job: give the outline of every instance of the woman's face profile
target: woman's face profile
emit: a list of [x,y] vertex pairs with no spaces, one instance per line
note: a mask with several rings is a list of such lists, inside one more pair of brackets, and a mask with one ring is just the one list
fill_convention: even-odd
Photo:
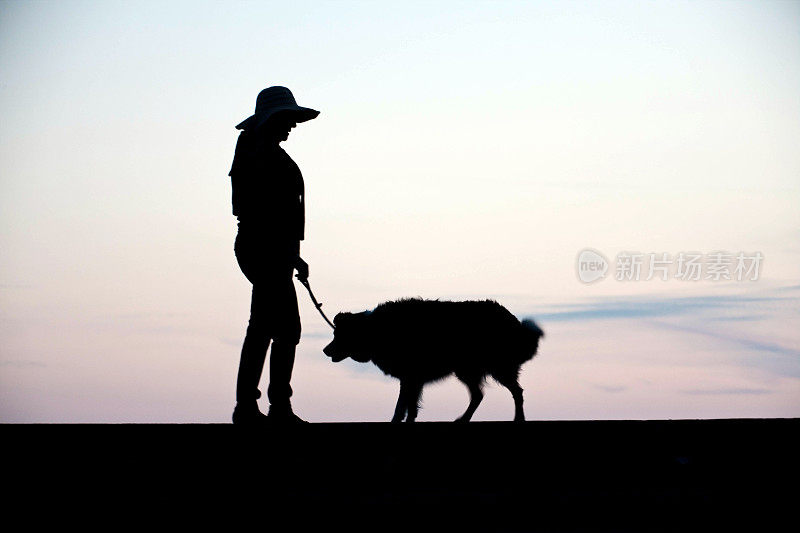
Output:
[[278,113],[270,118],[264,126],[264,133],[270,138],[278,142],[281,142],[287,140],[291,130],[298,125],[290,113]]

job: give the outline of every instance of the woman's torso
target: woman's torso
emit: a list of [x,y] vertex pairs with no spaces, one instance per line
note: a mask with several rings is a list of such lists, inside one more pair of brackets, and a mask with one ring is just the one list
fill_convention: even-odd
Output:
[[262,245],[297,246],[304,237],[305,216],[304,209],[304,182],[299,168],[291,158],[280,146],[264,144],[247,132],[242,132],[237,143],[236,152],[230,173],[232,188],[232,211],[239,221],[239,235],[247,240],[256,240]]

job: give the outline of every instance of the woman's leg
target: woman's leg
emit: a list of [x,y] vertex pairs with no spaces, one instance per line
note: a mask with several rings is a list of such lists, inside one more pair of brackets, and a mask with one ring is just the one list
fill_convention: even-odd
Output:
[[273,343],[270,355],[270,379],[268,389],[268,397],[271,405],[284,407],[288,405],[293,392],[290,384],[295,358],[296,345],[290,343],[277,340]]
[[259,411],[257,401],[261,395],[258,387],[262,374],[267,351],[270,343],[270,335],[268,331],[269,319],[269,287],[263,281],[259,275],[263,263],[261,255],[251,239],[243,238],[240,232],[237,236],[234,248],[237,261],[243,273],[253,285],[250,309],[250,318],[242,348],[237,378],[236,393],[237,404],[233,414],[233,423],[258,423],[266,420],[266,416]]
[[239,403],[254,403],[261,395],[258,387],[262,374],[263,368],[270,339],[267,329],[266,303],[263,288],[259,285],[254,285],[252,293],[250,318],[242,348],[237,379],[236,398]]
[[290,417],[295,421],[299,420],[292,412],[290,400],[293,391],[290,384],[295,360],[296,347],[300,340],[301,330],[298,305],[291,267],[287,267],[284,271],[280,273],[279,284],[275,294],[273,322],[274,327],[273,340],[270,356],[270,381],[268,389],[268,396],[270,403],[270,416]]

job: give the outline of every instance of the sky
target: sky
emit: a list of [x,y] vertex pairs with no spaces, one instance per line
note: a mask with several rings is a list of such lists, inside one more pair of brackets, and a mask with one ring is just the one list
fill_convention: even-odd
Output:
[[[232,255],[237,220],[231,215],[229,170],[239,122],[252,113],[258,91],[272,85],[288,86],[301,104],[322,111],[318,118],[295,129],[283,146],[301,168],[306,182],[307,226],[301,253],[310,266],[312,286],[326,313],[364,310],[396,298],[496,299],[519,317],[533,317],[546,332],[537,357],[522,368],[528,419],[642,419],[799,416],[800,407],[800,2],[216,2],[0,1],[0,20],[0,422],[229,422],[233,404],[238,356],[247,322],[250,287]],[[295,411],[312,422],[389,421],[396,399],[398,383],[372,367],[349,361],[333,364],[321,352],[332,333],[298,284],[303,332],[293,379]],[[762,258],[756,278],[683,280],[676,276],[678,255],[699,254],[708,270],[716,252]],[[453,378],[425,388],[420,421],[449,420],[462,413],[469,395]],[[491,383],[474,420],[511,420],[514,408],[508,392]],[[648,278],[647,260],[638,280],[619,265],[636,254],[668,254],[668,279]],[[605,277],[588,284],[581,280],[576,257],[587,248],[599,253],[608,268]]]

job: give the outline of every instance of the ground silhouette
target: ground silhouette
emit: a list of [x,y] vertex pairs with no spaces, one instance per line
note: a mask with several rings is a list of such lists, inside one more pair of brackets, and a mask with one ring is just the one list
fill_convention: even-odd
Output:
[[0,425],[7,460],[3,471],[5,520],[22,519],[22,524],[116,528],[124,524],[152,528],[264,527],[269,530],[328,531],[708,531],[772,530],[794,518],[796,491],[790,486],[800,467],[795,440],[800,420],[749,420],[502,422],[388,424],[384,423],[312,424],[285,427],[220,425]]

